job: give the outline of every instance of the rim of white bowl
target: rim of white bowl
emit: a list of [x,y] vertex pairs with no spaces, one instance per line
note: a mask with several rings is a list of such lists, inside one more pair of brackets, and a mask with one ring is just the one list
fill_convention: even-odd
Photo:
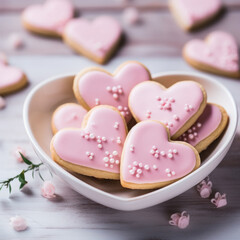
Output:
[[[227,139],[223,144],[220,150],[205,163],[193,172],[181,179],[163,188],[157,189],[139,196],[129,198],[125,198],[111,194],[95,187],[91,186],[90,184],[86,183],[68,172],[56,163],[44,152],[32,133],[30,125],[28,119],[29,107],[31,100],[34,95],[40,88],[48,83],[56,81],[60,78],[74,77],[76,75],[75,73],[63,74],[48,78],[42,82],[36,85],[29,93],[24,102],[23,111],[23,119],[25,128],[28,136],[31,142],[37,150],[47,162],[50,166],[55,168],[63,174],[69,176],[69,178],[78,184],[91,189],[103,195],[122,202],[130,202],[142,199],[168,190],[175,187],[176,185],[180,185],[194,174],[198,174],[199,171],[202,171],[202,168],[207,168],[210,163],[214,160],[211,159],[219,157],[233,140],[235,136],[237,128],[238,118],[238,111],[236,103],[232,95],[228,89],[222,84],[210,77],[203,74],[189,72],[179,71],[167,71],[167,72],[152,74],[152,78],[178,75],[187,76],[191,77],[192,76],[205,79],[213,83],[218,85],[226,92],[234,107],[233,111],[235,116],[236,116],[233,130]],[[189,189],[189,188],[183,190],[182,193]]]

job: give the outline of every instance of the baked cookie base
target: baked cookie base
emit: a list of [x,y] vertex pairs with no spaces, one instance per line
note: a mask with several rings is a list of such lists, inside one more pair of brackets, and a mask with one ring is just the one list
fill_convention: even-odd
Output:
[[11,85],[0,89],[0,95],[5,95],[18,91],[23,88],[28,84],[27,77],[24,73],[23,76],[19,82],[15,84],[13,84]]

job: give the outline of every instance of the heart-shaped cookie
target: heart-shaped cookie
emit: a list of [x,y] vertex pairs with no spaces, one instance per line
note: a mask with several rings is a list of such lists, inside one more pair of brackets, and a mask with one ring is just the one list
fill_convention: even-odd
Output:
[[136,189],[150,189],[162,187],[167,185],[187,175],[200,166],[200,158],[198,152],[189,144],[182,142],[173,142],[169,140],[169,133],[166,127],[162,124],[160,122],[148,120],[149,121],[143,121],[135,125],[130,131],[124,144],[121,161],[121,172],[120,177],[122,186],[127,188]]
[[28,30],[35,33],[48,36],[60,37],[66,24],[69,20],[73,18],[74,13],[74,9],[71,2],[68,0],[47,0],[43,5],[39,4],[31,5],[24,10],[22,14],[22,22],[24,27]]
[[222,5],[221,0],[169,0],[169,6],[171,11],[177,22],[183,29],[188,31],[200,26],[208,22],[214,18],[220,11],[222,7]]
[[119,23],[113,18],[109,16],[100,16],[95,19],[91,22],[83,18],[74,19],[69,22],[66,26],[64,30],[64,41],[72,48],[77,52],[101,64],[105,63],[111,56],[117,47],[119,43],[122,33],[122,29]]
[[89,111],[83,120],[82,129],[62,129],[56,133],[51,142],[51,151],[53,160],[68,170],[85,175],[98,178],[115,179],[119,179],[120,161],[123,146],[127,133],[127,129],[125,121],[121,114],[114,108],[110,106],[98,106]]
[[129,61],[124,63],[116,70],[114,74],[109,73],[101,68],[89,68],[82,71],[75,77],[74,82],[74,93],[79,103],[87,109],[89,109],[97,105],[110,105],[116,107],[121,113],[125,118],[127,122],[132,118],[131,114],[128,107],[128,98],[129,94],[133,87],[140,83],[151,79],[151,76],[149,72],[146,67],[138,62],[133,61]]
[[197,119],[203,111],[206,105],[206,100],[207,96],[205,91],[203,87],[199,84],[195,82],[191,81],[184,81],[178,82],[173,85],[167,89],[159,83],[152,81],[148,81],[139,84],[133,88],[129,96],[129,107],[133,115],[137,122],[149,119],[159,121],[165,124],[169,129],[172,139],[176,139],[190,127]]
[[231,77],[240,77],[239,60],[238,46],[233,36],[227,33],[219,31],[215,31],[208,35],[205,41],[197,39],[191,40],[186,44],[183,50],[183,55],[186,61],[191,65],[196,68],[201,70]]
[[67,103],[58,107],[54,112],[52,118],[52,130],[54,134],[58,131],[64,128],[81,128],[82,124],[82,121],[85,115],[87,114],[87,110],[80,105],[79,104],[71,103]]
[[19,90],[24,87],[27,83],[27,78],[25,74],[19,69],[11,66],[9,66],[4,63],[0,62],[0,95],[8,94],[9,93]]
[[178,138],[179,141],[184,141],[190,144],[195,147],[195,148],[199,153],[204,150],[215,140],[219,137],[227,125],[228,120],[228,116],[224,108],[216,104],[214,104],[208,103],[204,111],[195,123],[185,133]]

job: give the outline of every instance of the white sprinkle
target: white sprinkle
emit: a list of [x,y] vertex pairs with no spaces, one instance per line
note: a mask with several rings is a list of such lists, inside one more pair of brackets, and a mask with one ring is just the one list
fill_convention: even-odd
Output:
[[98,144],[98,148],[102,149],[102,144]]
[[153,165],[153,169],[157,170],[159,168],[155,165]]
[[144,166],[142,165],[144,164],[140,163],[138,164],[139,168],[142,168]]
[[156,157],[154,158],[159,158],[159,155],[157,154],[153,155]]
[[114,163],[115,161],[112,157],[110,160],[110,163]]
[[171,174],[169,173],[166,175],[169,177],[171,177]]
[[115,162],[118,166],[120,162],[119,161],[119,160],[115,160]]
[[114,99],[118,99],[118,94],[114,93],[113,96]]
[[167,167],[165,170],[166,173],[169,173],[170,171],[169,167],[168,169]]
[[149,165],[145,165],[144,168],[147,170],[149,170]]
[[133,174],[134,176],[135,172],[134,170],[130,170],[129,172],[132,176]]
[[172,171],[171,174],[174,175],[175,175],[175,171]]
[[141,174],[143,172],[141,171],[143,170],[139,169],[138,168],[137,173]]
[[109,152],[107,151],[104,152],[106,153],[104,154],[109,155]]
[[163,151],[162,151],[159,153],[163,156],[165,156],[165,152]]
[[134,166],[138,166],[138,162],[136,161],[134,161],[133,164]]
[[151,149],[150,152],[152,155],[155,153],[153,149]]
[[109,158],[108,157],[104,157],[103,159],[105,163],[106,161],[106,164],[109,160]]
[[108,167],[110,165],[106,163],[105,166],[106,167]]
[[167,151],[170,153],[172,153],[172,150],[170,149]]
[[131,169],[131,165],[128,165],[128,168]]
[[199,128],[203,125],[201,123],[197,123],[197,127]]
[[118,152],[117,151],[113,151],[113,155],[116,156],[118,155]]
[[168,153],[168,157],[171,158],[173,158],[173,154],[172,153]]
[[135,175],[137,176],[135,177],[140,178],[140,175],[138,174]]
[[173,149],[173,153],[177,154],[178,153],[177,149]]
[[98,138],[97,142],[100,143],[103,141],[99,139]]
[[106,140],[106,137],[102,137],[102,141],[106,142],[107,138]]
[[90,152],[87,151],[86,154],[88,157],[90,154]]
[[194,135],[193,134],[189,134],[188,138],[189,136],[189,139],[193,140],[191,139],[194,139]]
[[95,136],[92,132],[90,135],[91,140],[92,139],[96,138],[95,137]]
[[111,87],[109,86],[107,86],[106,89],[108,92],[111,92]]

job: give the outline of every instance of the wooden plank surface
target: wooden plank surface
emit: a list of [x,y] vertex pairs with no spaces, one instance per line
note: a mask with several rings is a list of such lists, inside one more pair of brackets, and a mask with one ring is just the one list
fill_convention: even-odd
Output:
[[[49,201],[40,196],[40,187],[42,183],[40,179],[32,180],[28,175],[29,181],[28,188],[21,192],[17,190],[17,183],[13,187],[13,193],[10,198],[7,191],[0,192],[0,240],[31,239],[65,240],[66,238],[77,239],[119,240],[124,239],[167,239],[222,240],[229,239],[238,240],[240,235],[239,223],[240,219],[240,193],[239,189],[240,177],[239,152],[240,132],[240,126],[238,126],[237,134],[230,150],[224,160],[210,176],[214,185],[214,191],[227,192],[228,206],[222,209],[217,209],[206,199],[201,199],[195,189],[191,189],[185,193],[165,203],[144,210],[132,212],[122,212],[107,208],[91,201],[80,195],[72,190],[55,175],[53,179],[58,196],[55,200]],[[223,0],[226,10],[224,14],[218,19],[204,28],[192,33],[185,33],[177,26],[168,10],[166,0],[131,0],[127,1],[119,0],[73,0],[79,14],[90,19],[101,14],[109,14],[118,19],[123,25],[125,36],[125,40],[115,57],[105,67],[109,70],[113,70],[118,64],[130,59],[141,61],[148,66],[152,73],[171,70],[195,71],[184,62],[180,56],[182,47],[189,39],[196,37],[202,38],[215,29],[228,31],[233,34],[240,44],[240,0]],[[16,163],[12,153],[18,146],[22,146],[34,162],[38,161],[25,132],[22,120],[22,108],[25,97],[34,86],[46,78],[62,73],[77,72],[84,67],[97,64],[75,54],[59,40],[39,37],[28,33],[22,27],[20,21],[20,13],[27,5],[44,1],[38,0],[0,0],[0,50],[10,56],[10,63],[23,69],[29,77],[30,85],[22,91],[6,97],[7,107],[0,111],[0,179],[4,179],[20,172],[24,166]],[[191,216],[191,222],[189,227],[182,231],[168,224],[169,217],[173,212],[187,210]],[[141,24],[134,26],[129,26],[123,23],[122,12],[126,6],[135,6],[139,9],[141,16]],[[19,233],[13,231],[8,222],[9,218],[17,214],[22,215],[27,219],[29,227],[27,231]],[[223,84],[231,91],[240,107],[239,81],[220,77],[214,77]],[[18,50],[10,50],[8,40],[11,33],[17,33],[24,37],[25,47]],[[49,177],[46,170],[43,175]]]

